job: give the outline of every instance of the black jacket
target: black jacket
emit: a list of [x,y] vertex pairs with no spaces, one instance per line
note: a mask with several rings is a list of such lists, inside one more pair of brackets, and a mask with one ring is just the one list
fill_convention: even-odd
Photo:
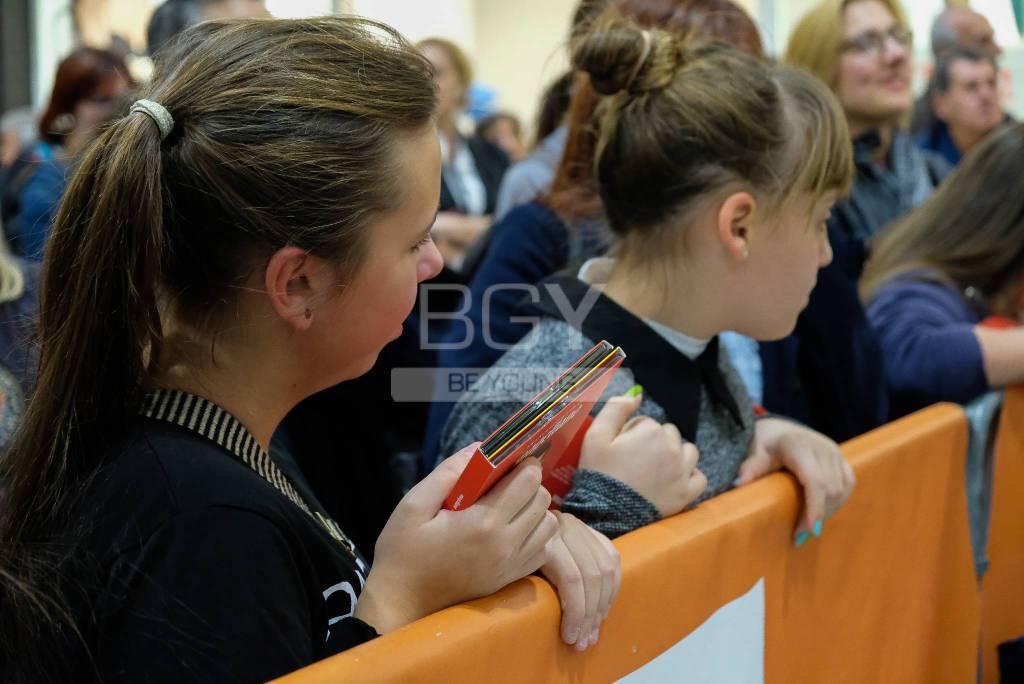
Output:
[[[510,164],[507,155],[498,147],[480,137],[475,136],[465,140],[471,154],[478,174],[486,191],[486,203],[485,214],[492,214],[496,206],[498,191],[503,177]],[[453,195],[442,178],[439,210],[444,211],[460,211]]]

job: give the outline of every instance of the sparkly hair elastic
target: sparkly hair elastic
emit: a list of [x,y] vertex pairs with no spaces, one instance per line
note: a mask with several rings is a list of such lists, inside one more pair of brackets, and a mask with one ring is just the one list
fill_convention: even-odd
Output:
[[145,99],[140,99],[131,106],[129,113],[141,112],[147,115],[155,122],[159,129],[162,140],[166,139],[173,129],[174,121],[168,110],[162,105],[154,101]]
[[634,66],[632,71],[624,85],[624,90],[628,91],[639,74],[647,60],[650,54],[652,46],[652,39],[650,31],[645,29],[641,32],[643,43],[643,47],[639,58]]

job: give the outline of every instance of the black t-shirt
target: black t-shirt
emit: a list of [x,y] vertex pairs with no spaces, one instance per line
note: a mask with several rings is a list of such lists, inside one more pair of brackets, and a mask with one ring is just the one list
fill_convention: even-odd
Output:
[[[127,438],[96,477],[83,499],[83,519],[90,521],[82,553],[91,612],[87,637],[98,674],[104,681],[147,682],[266,681],[375,637],[374,629],[351,616],[369,568],[339,540],[337,528],[319,512],[315,498],[296,481],[287,482],[237,420],[207,401],[179,393],[164,393],[174,406],[160,418],[140,417]],[[288,498],[297,493],[301,504]]]

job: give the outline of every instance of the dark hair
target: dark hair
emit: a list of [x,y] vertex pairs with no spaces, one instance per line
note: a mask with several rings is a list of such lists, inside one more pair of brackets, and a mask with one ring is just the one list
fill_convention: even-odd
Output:
[[[0,587],[0,629],[6,650],[42,646],[39,611],[57,580],[39,574],[38,550],[43,543],[65,535],[76,492],[99,467],[104,452],[118,439],[160,364],[165,326],[169,323],[214,337],[232,310],[239,287],[275,250],[290,244],[336,263],[342,282],[358,267],[369,221],[403,201],[395,181],[399,163],[395,148],[402,136],[427,129],[436,107],[431,65],[392,28],[352,16],[316,19],[207,22],[183,33],[174,59],[165,62],[141,97],[160,102],[174,118],[174,129],[163,141],[153,120],[141,112],[123,117],[108,127],[80,161],[57,213],[41,276],[38,383],[12,447],[2,462],[10,485],[0,515],[0,572],[21,579]],[[18,654],[18,666],[30,667],[31,656]]]
[[109,51],[86,47],[79,47],[59,63],[50,100],[39,121],[39,131],[41,139],[52,144],[63,144],[65,138],[70,129],[59,125],[62,117],[72,114],[81,102],[94,96],[101,87],[113,79],[122,79],[131,86],[132,80],[125,63],[121,57]]
[[[630,18],[640,26],[659,29],[695,40],[722,40],[758,57],[763,56],[763,47],[756,24],[742,8],[730,0],[618,0],[605,12]],[[573,93],[567,116],[569,129],[565,150],[545,202],[557,213],[568,221],[600,215],[601,203],[593,174],[596,139],[592,120],[599,98],[585,74],[579,74],[573,88]]]
[[475,127],[475,135],[482,138],[486,139],[488,133],[493,126],[502,121],[508,121],[512,123],[515,132],[517,136],[521,133],[521,125],[518,119],[513,114],[506,112],[498,112],[484,117],[478,121]]
[[656,236],[671,218],[685,212],[693,202],[738,181],[760,196],[771,212],[800,192],[820,196],[829,191],[846,192],[853,178],[852,151],[844,116],[833,94],[819,81],[801,69],[773,66],[724,43],[691,44],[687,38],[656,29],[644,30],[629,19],[610,16],[579,43],[574,52],[574,64],[589,75],[591,85],[603,96],[597,111],[595,170],[600,196],[612,230],[622,238]]
[[992,66],[994,71],[998,74],[998,66],[994,57],[972,49],[957,47],[944,52],[936,63],[931,84],[931,92],[947,93],[952,83],[952,78],[951,74],[952,66],[956,61],[962,60],[972,62],[987,62]]
[[576,73],[570,69],[549,85],[542,96],[539,110],[537,114],[535,137],[535,144],[538,144],[563,124],[570,105]]
[[961,291],[968,286],[978,289],[996,314],[1017,313],[1000,310],[1001,300],[1018,288],[1024,275],[1024,192],[1006,192],[1005,179],[1024,177],[1024,123],[1015,123],[993,134],[969,153],[928,200],[878,236],[872,247],[872,256],[866,265],[860,286],[862,297],[868,302],[882,286],[906,272],[923,268],[938,273],[943,280]]

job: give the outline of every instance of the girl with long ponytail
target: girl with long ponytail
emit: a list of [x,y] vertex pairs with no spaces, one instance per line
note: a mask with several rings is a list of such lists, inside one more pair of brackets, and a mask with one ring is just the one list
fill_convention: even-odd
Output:
[[[541,568],[564,593],[563,638],[579,647],[607,609],[618,583],[617,556],[607,540],[566,516],[551,515],[536,462],[524,462],[475,506],[456,514],[440,507],[473,450],[462,449],[404,497],[377,542],[373,569],[296,475],[268,453],[271,434],[285,414],[304,397],[366,371],[409,313],[419,282],[437,273],[442,262],[428,235],[436,210],[440,175],[431,67],[402,37],[386,26],[351,17],[307,20],[206,23],[185,33],[139,101],[106,129],[83,157],[59,209],[45,259],[40,302],[38,385],[11,450],[0,464],[6,493],[0,512],[0,679],[7,681],[265,681],[453,604],[484,595]],[[593,449],[610,449],[614,435]]]

